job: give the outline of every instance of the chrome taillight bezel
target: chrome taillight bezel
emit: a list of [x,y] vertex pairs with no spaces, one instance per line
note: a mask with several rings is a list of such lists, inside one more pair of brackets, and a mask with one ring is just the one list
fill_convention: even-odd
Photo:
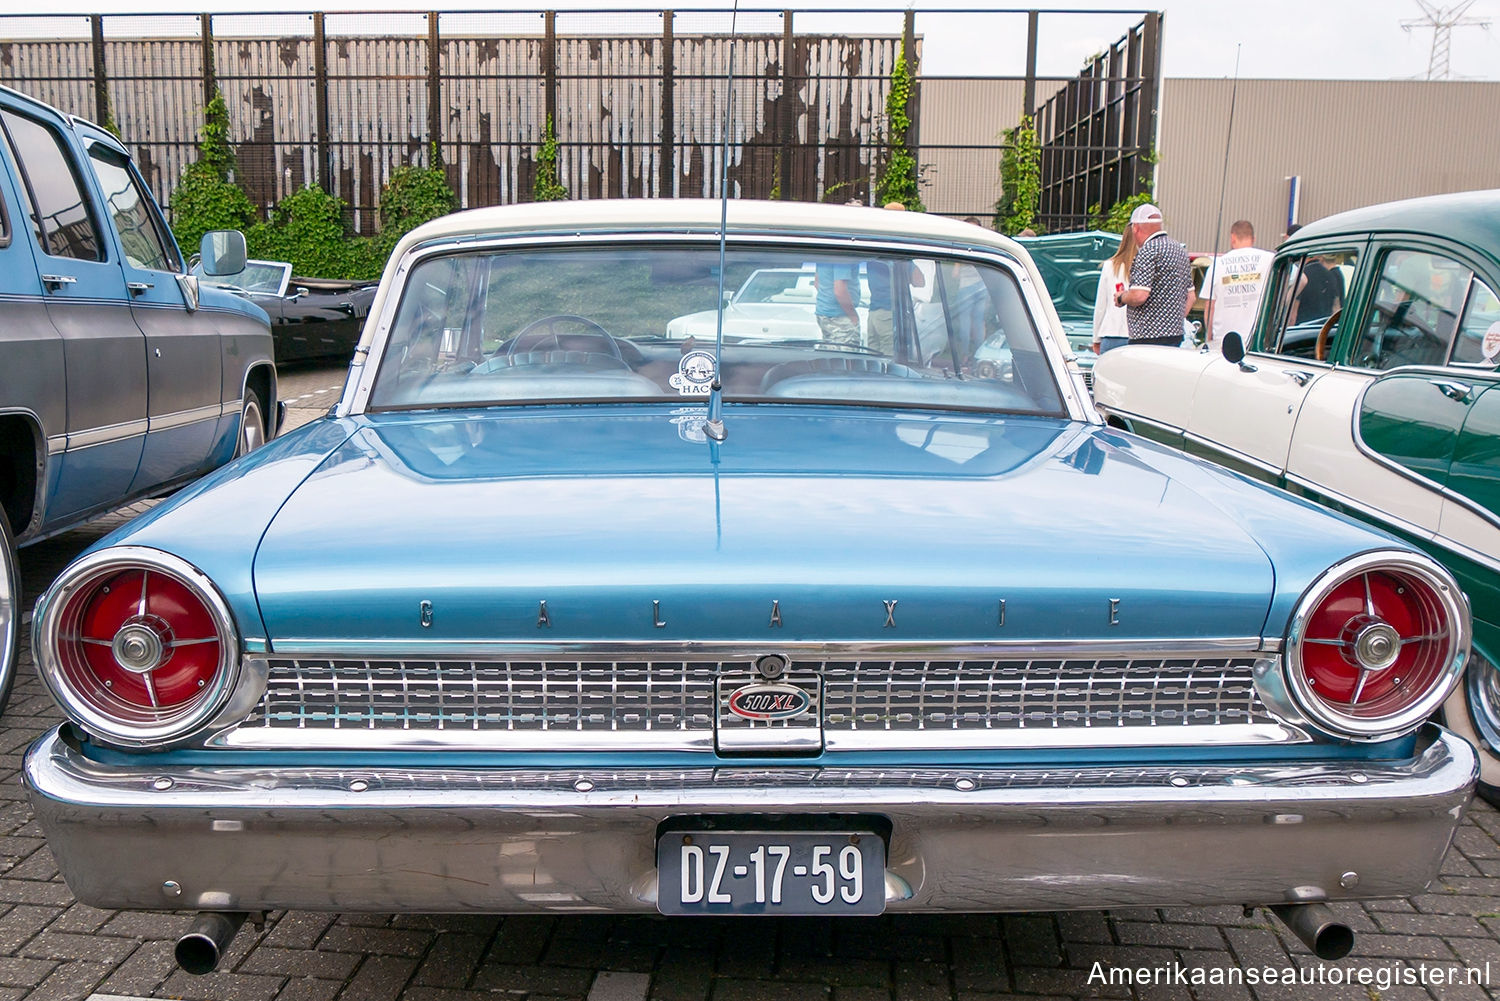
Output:
[[[241,641],[229,606],[207,575],[177,556],[150,547],[120,546],[88,553],[69,566],[36,604],[32,640],[34,659],[41,679],[69,719],[94,738],[111,745],[133,749],[169,747],[201,732],[222,713],[239,685],[242,668]],[[81,672],[66,663],[62,643],[74,641],[68,633],[91,589],[117,574],[134,570],[166,575],[190,590],[208,612],[218,641],[220,655],[212,678],[198,695],[188,702],[157,713],[123,703],[101,688],[88,692],[73,676]]]
[[[1344,740],[1369,742],[1396,738],[1414,731],[1438,709],[1463,677],[1470,651],[1472,627],[1469,603],[1451,574],[1434,561],[1419,553],[1397,550],[1382,550],[1364,553],[1339,562],[1320,575],[1302,595],[1295,608],[1286,633],[1281,676],[1288,696],[1302,720],[1328,735]],[[1324,601],[1338,588],[1356,577],[1372,573],[1385,573],[1417,583],[1430,591],[1430,596],[1448,622],[1447,646],[1438,654],[1440,667],[1425,693],[1398,711],[1380,716],[1365,716],[1342,712],[1314,691],[1303,665],[1310,622]]]

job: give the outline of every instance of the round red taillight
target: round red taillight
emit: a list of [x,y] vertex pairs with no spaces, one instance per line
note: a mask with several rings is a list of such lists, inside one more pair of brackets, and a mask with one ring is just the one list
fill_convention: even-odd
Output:
[[143,569],[122,571],[97,582],[92,588],[73,596],[79,635],[62,639],[70,666],[129,705],[169,710],[191,701],[204,690],[218,668],[220,642],[211,616],[205,605],[180,582],[163,573]]
[[38,606],[36,652],[41,674],[65,710],[85,729],[104,738],[134,745],[151,745],[190,733],[222,707],[237,673],[238,645],[226,605],[201,573],[174,556],[133,548],[90,554],[65,572]]
[[1441,703],[1462,672],[1468,647],[1469,611],[1455,583],[1441,568],[1416,554],[1380,553],[1358,558],[1330,571],[1305,595],[1294,619],[1288,645],[1288,675],[1298,702],[1313,720],[1343,735],[1371,738],[1389,736],[1416,726]]

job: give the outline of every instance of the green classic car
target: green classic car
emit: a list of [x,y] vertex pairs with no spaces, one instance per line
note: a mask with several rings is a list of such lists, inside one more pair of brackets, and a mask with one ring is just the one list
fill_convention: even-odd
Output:
[[1279,248],[1254,330],[1225,339],[1224,354],[1133,348],[1112,352],[1096,366],[1095,403],[1110,422],[1177,445],[1380,526],[1428,551],[1455,572],[1473,604],[1474,650],[1466,684],[1445,708],[1446,722],[1484,749],[1481,792],[1500,800],[1500,608],[1500,239],[1500,189],[1414,199],[1350,211],[1309,225]]
[[1075,353],[1086,384],[1092,389],[1092,369],[1096,356],[1092,351],[1094,304],[1102,265],[1112,257],[1118,249],[1121,236],[1099,230],[1021,238],[1017,241],[1030,253],[1043,279],[1069,342]]

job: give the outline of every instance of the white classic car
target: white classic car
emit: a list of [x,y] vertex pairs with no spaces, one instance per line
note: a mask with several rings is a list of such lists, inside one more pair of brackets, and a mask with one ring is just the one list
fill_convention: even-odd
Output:
[[1095,368],[1095,404],[1110,423],[1179,447],[1375,524],[1423,549],[1454,572],[1472,602],[1475,650],[1464,685],[1445,708],[1445,722],[1484,750],[1480,791],[1500,802],[1500,600],[1500,297],[1500,190],[1410,200],[1343,213],[1307,226],[1279,248],[1255,328],[1226,338],[1223,354],[1128,346],[1101,358]]
[[[775,342],[797,337],[818,342],[823,336],[816,319],[817,279],[816,266],[808,262],[799,267],[759,269],[753,272],[730,298],[723,312],[723,337],[729,343]],[[942,305],[933,301],[934,287],[929,275],[921,278],[921,285],[909,290],[921,360],[928,363],[948,348],[948,330]],[[667,324],[667,337],[679,340],[713,341],[717,335],[718,311],[710,309],[676,317]],[[862,343],[869,343],[871,291],[868,261],[859,265],[858,315]]]

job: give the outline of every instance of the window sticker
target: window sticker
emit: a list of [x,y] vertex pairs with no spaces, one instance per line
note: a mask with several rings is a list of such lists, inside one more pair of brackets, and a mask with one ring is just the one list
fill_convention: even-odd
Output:
[[1500,320],[1490,325],[1484,336],[1482,344],[1482,357],[1487,362],[1493,362],[1500,358]]
[[678,372],[669,378],[669,384],[682,396],[708,396],[715,374],[715,364],[713,355],[709,351],[699,350],[692,350],[683,355],[679,363]]

